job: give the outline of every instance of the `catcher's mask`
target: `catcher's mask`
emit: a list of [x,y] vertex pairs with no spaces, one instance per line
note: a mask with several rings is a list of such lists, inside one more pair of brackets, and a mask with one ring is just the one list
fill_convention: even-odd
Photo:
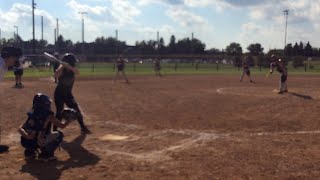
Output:
[[38,110],[51,110],[51,105],[52,101],[49,96],[45,95],[41,93],[38,93],[34,96],[33,101],[33,109]]
[[64,55],[62,59],[62,61],[67,63],[73,67],[75,67],[76,63],[79,62],[78,59],[75,57],[76,56],[70,53],[68,53]]

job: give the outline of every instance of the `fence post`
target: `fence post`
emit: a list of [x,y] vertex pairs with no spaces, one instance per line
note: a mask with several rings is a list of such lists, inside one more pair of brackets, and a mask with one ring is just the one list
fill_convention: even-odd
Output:
[[196,62],[195,69],[198,70],[199,66],[199,64],[200,63]]
[[178,65],[179,64],[175,63],[174,70],[177,71]]
[[304,62],[304,69],[306,73],[307,71],[307,64],[308,63]]
[[259,64],[259,69],[261,73],[262,70],[262,66],[263,65]]

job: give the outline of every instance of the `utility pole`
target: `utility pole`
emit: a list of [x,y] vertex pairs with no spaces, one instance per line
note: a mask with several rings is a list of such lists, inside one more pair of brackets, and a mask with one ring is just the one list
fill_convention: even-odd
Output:
[[118,56],[118,44],[119,46],[118,39],[118,30],[115,30],[116,42],[116,56]]
[[19,35],[18,30],[18,26],[15,25],[14,28],[16,28],[16,33],[14,37],[16,42],[17,45],[18,43],[18,39]]
[[287,22],[289,11],[290,10],[284,10],[283,12],[285,16],[286,20],[285,21],[285,30],[284,45],[284,55],[285,53],[286,44],[287,36]]
[[160,47],[159,36],[159,31],[157,31],[157,51],[158,57],[160,52],[159,45]]
[[43,16],[41,16],[41,39],[43,42]]
[[57,17],[56,22],[56,35],[58,39],[59,36],[59,19]]
[[82,54],[84,54],[84,15],[88,13],[86,12],[79,12],[80,15],[81,13],[82,19]]
[[35,23],[34,10],[36,6],[36,3],[34,3],[34,0],[32,0],[32,17],[33,31],[33,44],[32,42],[33,46],[33,54],[35,54],[36,53],[35,48],[36,48],[35,39]]

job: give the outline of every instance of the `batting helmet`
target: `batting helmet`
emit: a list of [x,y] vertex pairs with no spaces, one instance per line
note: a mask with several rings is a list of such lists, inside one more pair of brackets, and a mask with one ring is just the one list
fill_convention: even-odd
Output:
[[33,109],[48,110],[52,109],[51,108],[51,105],[52,101],[49,96],[45,95],[41,93],[38,93],[34,96],[33,101]]
[[13,47],[11,46],[7,46],[9,47],[4,47],[1,52],[1,57],[3,58],[14,57],[18,57],[22,56],[22,52],[20,48]]
[[66,53],[68,54],[65,54],[62,60],[62,61],[67,63],[73,67],[75,67],[75,65],[78,61],[79,62],[77,58],[75,57],[76,56],[70,53]]

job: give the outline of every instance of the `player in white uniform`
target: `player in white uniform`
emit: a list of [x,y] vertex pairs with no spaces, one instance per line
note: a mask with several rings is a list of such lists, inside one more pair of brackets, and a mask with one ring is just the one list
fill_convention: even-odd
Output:
[[[1,50],[0,65],[0,84],[3,79],[6,72],[8,68],[14,66],[14,65],[18,60],[21,55],[22,57],[22,53],[21,49],[13,47],[5,47]],[[8,151],[9,147],[5,145],[0,145],[0,153],[2,153]],[[0,135],[0,141],[1,139],[1,133]],[[1,120],[1,116],[0,118]],[[1,123],[0,125],[1,127]]]
[[286,92],[288,92],[287,83],[286,84],[288,74],[287,70],[284,64],[281,60],[282,59],[277,59],[277,57],[273,54],[271,57],[271,61],[272,61],[270,65],[270,72],[268,73],[272,74],[274,70],[274,67],[280,73],[280,77],[279,90],[278,94],[282,94]]

